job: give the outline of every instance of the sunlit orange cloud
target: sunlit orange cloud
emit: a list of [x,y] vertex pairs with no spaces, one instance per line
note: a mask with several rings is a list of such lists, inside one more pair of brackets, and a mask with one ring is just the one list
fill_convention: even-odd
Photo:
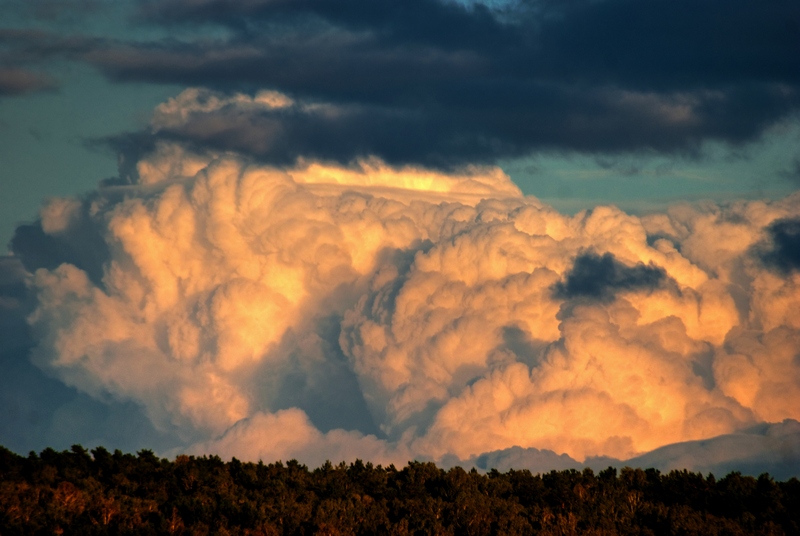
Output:
[[[390,166],[374,158],[345,166],[303,160],[287,170],[256,164],[232,154],[196,154],[177,144],[163,144],[137,164],[139,184],[101,189],[85,199],[51,199],[41,210],[41,230],[56,240],[79,240],[79,229],[94,228],[109,247],[99,282],[73,264],[36,272],[33,282],[39,302],[30,320],[37,337],[36,363],[65,382],[97,398],[109,395],[141,404],[156,427],[179,430],[190,453],[217,449],[246,459],[301,456],[316,462],[326,451],[388,460],[466,458],[515,446],[549,450],[581,460],[600,455],[628,458],[673,443],[730,434],[759,422],[800,418],[800,319],[800,277],[772,269],[756,252],[770,244],[766,227],[777,220],[800,217],[800,197],[777,201],[677,206],[665,213],[636,217],[609,206],[567,217],[519,190],[500,169],[475,167],[452,173]],[[160,121],[178,120],[194,106],[191,94],[160,109]],[[325,405],[364,410],[347,425],[330,426]],[[247,106],[283,106],[279,94],[240,103]],[[580,273],[577,259],[596,264],[598,272]]]

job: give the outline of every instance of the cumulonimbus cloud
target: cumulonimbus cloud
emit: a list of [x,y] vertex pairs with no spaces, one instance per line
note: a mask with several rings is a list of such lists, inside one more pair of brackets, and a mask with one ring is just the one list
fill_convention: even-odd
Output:
[[[13,248],[30,273],[37,304],[29,319],[36,341],[34,362],[63,382],[99,399],[138,403],[157,429],[179,435],[183,450],[261,459],[298,457],[313,462],[349,456],[401,463],[412,457],[439,460],[501,460],[509,448],[536,449],[538,458],[572,463],[603,456],[625,459],[671,444],[733,434],[761,423],[800,419],[800,319],[800,280],[788,247],[800,216],[800,199],[685,205],[639,218],[607,206],[567,216],[520,192],[498,168],[472,167],[446,173],[415,167],[396,168],[374,158],[346,166],[307,159],[281,169],[256,163],[239,154],[162,141],[136,163],[133,184],[108,184],[81,199],[52,199],[43,206],[37,224],[21,227]],[[297,104],[279,93],[209,99],[194,91],[162,105],[154,116],[153,129],[175,128],[192,121],[194,114],[225,109],[283,109]]]

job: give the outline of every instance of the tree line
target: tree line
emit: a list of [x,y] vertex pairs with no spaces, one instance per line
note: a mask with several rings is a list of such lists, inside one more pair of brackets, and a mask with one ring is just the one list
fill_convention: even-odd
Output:
[[401,469],[357,461],[310,469],[296,461],[269,463],[224,462],[217,456],[179,456],[174,460],[162,459],[147,449],[134,454],[75,446],[62,452],[49,449],[22,457],[0,446],[0,535],[77,534],[263,535],[428,534],[455,535],[683,534],[688,535],[800,534],[800,480],[776,481],[767,474],[754,478],[733,472],[721,479],[687,471],[673,471],[663,474],[654,469],[609,468],[596,474],[590,469],[533,474],[529,470],[491,471],[485,474],[456,467],[444,470],[429,462],[411,462]]

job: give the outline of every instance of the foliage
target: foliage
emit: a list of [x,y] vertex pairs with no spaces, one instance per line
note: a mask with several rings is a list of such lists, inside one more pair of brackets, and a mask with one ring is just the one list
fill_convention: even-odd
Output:
[[652,469],[608,469],[595,475],[591,469],[572,470],[535,475],[526,470],[482,474],[457,467],[446,471],[431,463],[411,462],[401,470],[357,461],[349,465],[327,463],[313,471],[295,461],[271,463],[244,463],[234,458],[226,463],[216,456],[179,456],[173,461],[161,459],[146,449],[134,455],[98,448],[90,452],[78,445],[63,453],[48,449],[24,458],[0,446],[0,534],[97,534],[204,534],[255,535],[308,534],[340,535],[349,534],[439,534],[443,535],[526,534],[616,534],[677,535],[800,534],[800,481],[794,478],[786,482],[776,482],[766,474],[754,479],[734,472],[721,479],[685,471],[674,471],[663,475]]

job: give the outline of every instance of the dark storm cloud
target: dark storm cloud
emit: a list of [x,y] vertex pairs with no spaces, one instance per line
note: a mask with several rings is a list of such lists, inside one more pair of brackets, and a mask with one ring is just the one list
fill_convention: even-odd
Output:
[[[307,112],[293,108],[288,110],[249,112],[234,110],[194,114],[186,124],[171,128],[161,129],[154,137],[172,139],[202,148],[229,150],[251,155],[276,164],[291,164],[300,156],[325,160],[350,160],[366,154],[378,154],[389,162],[422,161],[435,165],[446,165],[454,158],[452,154],[431,150],[437,143],[436,135],[447,136],[429,118],[411,114],[399,114],[394,111],[373,107],[354,106],[335,109],[333,114]],[[482,149],[476,140],[464,140],[466,147],[452,147],[462,152],[469,150],[479,154]]]
[[770,0],[756,5],[746,0],[719,1],[715,0],[675,0],[671,1],[607,0],[564,3],[562,20],[543,26],[541,40],[552,53],[550,66],[564,74],[592,81],[606,79],[633,89],[658,90],[723,89],[724,85],[759,82],[797,83],[800,78],[797,38],[800,34],[800,4],[784,0]]
[[[346,162],[368,155],[378,155],[387,162],[399,164],[413,162],[439,167],[458,165],[468,160],[484,160],[497,149],[497,144],[478,137],[468,137],[451,118],[411,111],[404,112],[380,106],[348,105],[315,107],[298,104],[284,109],[272,110],[242,110],[232,106],[217,110],[190,113],[185,123],[160,128],[156,131],[117,136],[105,141],[122,154],[142,155],[153,148],[156,140],[179,141],[201,152],[205,149],[230,150],[278,165],[292,164],[298,157]],[[506,152],[514,152],[514,147],[505,147]]]
[[748,0],[658,0],[652,1],[630,0],[525,1],[510,2],[504,12],[493,12],[478,3],[468,8],[456,2],[429,0],[347,0],[336,2],[325,0],[207,0],[140,1],[143,17],[165,24],[211,23],[224,25],[255,34],[269,22],[302,27],[312,20],[343,30],[369,33],[387,45],[426,44],[450,50],[473,50],[492,58],[499,73],[516,73],[520,78],[541,77],[583,80],[592,85],[605,82],[643,89],[709,87],[709,83],[759,80],[781,82],[800,79],[797,38],[800,34],[800,6],[789,0],[768,0],[755,7]]
[[[196,85],[226,92],[275,89],[304,102],[326,102],[349,109],[339,118],[293,113],[248,118],[226,114],[194,119],[194,125],[164,135],[244,152],[267,161],[282,162],[302,153],[344,161],[371,153],[394,163],[410,162],[437,165],[482,162],[544,150],[620,153],[642,150],[696,153],[703,141],[712,139],[738,144],[756,140],[766,128],[797,113],[800,103],[800,3],[783,0],[769,0],[755,5],[744,0],[686,0],[524,1],[508,4],[501,10],[433,0],[240,0],[169,0],[138,2],[140,22],[179,28],[185,37],[195,28],[203,28],[201,37],[144,42],[72,41],[72,55],[93,64],[113,80]],[[277,130],[287,137],[278,145],[252,143],[260,127],[268,138]],[[208,122],[213,122],[225,138],[209,134]],[[216,25],[223,31],[205,31]]]
[[[315,29],[328,25],[349,31],[361,32],[365,31],[388,43],[422,43],[433,44],[444,48],[495,49],[519,44],[517,32],[511,32],[508,27],[497,20],[496,14],[480,3],[468,8],[456,2],[442,2],[438,0],[347,0],[336,2],[325,0],[248,0],[232,2],[228,0],[178,0],[163,2],[151,0],[140,0],[140,17],[153,22],[170,25],[209,23],[227,26],[242,32],[260,33],[265,24],[278,23],[283,29],[288,26],[307,27],[311,23]],[[522,16],[526,9],[516,14]]]
[[800,271],[800,220],[792,219],[787,219],[774,222],[767,228],[769,239],[767,244],[759,247],[761,257],[764,263],[786,274],[795,271]]
[[660,286],[665,280],[667,276],[662,268],[651,265],[638,264],[632,267],[627,266],[618,261],[611,253],[606,253],[600,256],[593,252],[587,252],[577,257],[572,268],[565,276],[564,280],[556,284],[553,289],[555,297],[566,300],[576,298],[583,298],[601,301],[610,301],[614,299],[616,293],[622,291],[633,291],[654,289]]

